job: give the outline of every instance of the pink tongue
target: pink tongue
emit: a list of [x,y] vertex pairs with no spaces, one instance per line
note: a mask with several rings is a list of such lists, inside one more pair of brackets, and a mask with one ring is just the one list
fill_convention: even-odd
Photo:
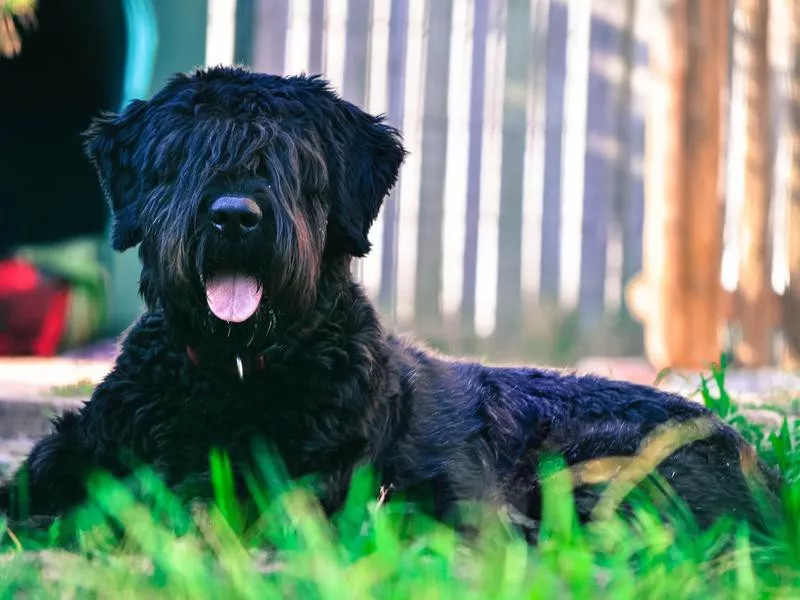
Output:
[[233,274],[219,275],[206,282],[206,292],[208,305],[213,314],[222,320],[234,323],[240,323],[250,318],[257,311],[262,295],[261,287],[256,279],[246,275],[233,273]]

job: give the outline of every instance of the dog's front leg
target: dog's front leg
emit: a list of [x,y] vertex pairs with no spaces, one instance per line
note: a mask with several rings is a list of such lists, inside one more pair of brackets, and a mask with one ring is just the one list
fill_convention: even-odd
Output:
[[80,414],[67,413],[55,422],[54,431],[39,441],[22,465],[11,478],[0,487],[0,514],[7,516],[11,523],[32,523],[48,521],[63,514],[70,508],[80,503],[85,498],[85,476],[90,462],[80,442],[79,430]]

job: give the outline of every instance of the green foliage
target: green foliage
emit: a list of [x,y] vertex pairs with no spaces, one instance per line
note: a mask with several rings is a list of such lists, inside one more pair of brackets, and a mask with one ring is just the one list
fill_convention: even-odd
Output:
[[238,501],[230,460],[220,451],[210,456],[210,471],[216,502],[204,507],[183,505],[152,471],[141,470],[127,483],[99,473],[90,482],[90,501],[76,513],[53,524],[45,536],[0,529],[0,596],[146,598],[292,598],[357,600],[366,598],[497,599],[606,598],[618,600],[645,598],[738,598],[793,597],[800,582],[800,457],[797,428],[786,420],[778,431],[766,432],[744,419],[725,389],[724,368],[715,367],[700,389],[706,405],[752,440],[762,458],[785,475],[780,514],[771,537],[756,536],[745,525],[724,519],[701,533],[684,511],[672,511],[663,519],[656,497],[645,492],[631,496],[633,507],[624,517],[614,513],[586,526],[579,524],[572,497],[573,478],[558,457],[549,457],[540,464],[543,516],[536,532],[537,546],[528,546],[510,510],[491,511],[481,506],[465,506],[461,516],[464,534],[413,510],[399,499],[380,503],[376,478],[366,468],[357,472],[342,511],[327,521],[314,495],[315,481],[290,481],[280,465],[264,447],[258,450],[257,469],[244,477],[253,501],[247,506]]
[[[776,431],[767,431],[762,427],[747,420],[729,394],[725,385],[726,362],[723,356],[720,365],[711,365],[711,378],[701,377],[701,394],[706,407],[740,432],[756,449],[761,458],[768,464],[779,469],[787,483],[792,484],[800,479],[800,421],[784,414],[780,428]],[[712,389],[711,382],[717,390]]]
[[61,386],[55,386],[50,390],[54,395],[62,397],[90,397],[96,386],[95,382],[87,379],[83,379],[75,383]]
[[[723,420],[735,428],[752,444],[758,449],[761,449],[764,432],[762,428],[755,424],[748,422],[730,396],[725,386],[726,360],[724,354],[719,365],[711,365],[711,378],[701,376],[701,392],[704,403],[707,408],[716,414]],[[713,382],[717,389],[717,395],[715,395],[709,384]]]
[[13,14],[20,14],[25,13],[35,8],[37,1],[35,0],[0,0],[0,11],[7,12]]

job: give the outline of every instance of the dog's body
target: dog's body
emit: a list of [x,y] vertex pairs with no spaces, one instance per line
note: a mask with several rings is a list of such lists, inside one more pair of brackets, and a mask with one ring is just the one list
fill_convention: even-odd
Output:
[[[96,467],[124,477],[137,460],[153,466],[172,488],[196,496],[209,495],[209,451],[226,450],[240,480],[252,456],[254,440],[276,447],[291,476],[320,475],[322,504],[329,513],[339,509],[356,466],[373,466],[383,483],[413,499],[432,498],[434,515],[446,516],[457,501],[484,501],[508,505],[535,521],[540,515],[538,463],[545,454],[560,454],[572,466],[595,458],[634,456],[645,437],[661,425],[711,419],[707,436],[678,450],[660,463],[659,471],[705,526],[726,512],[760,522],[740,458],[753,454],[742,438],[695,403],[644,386],[527,368],[495,367],[441,357],[388,333],[350,272],[351,258],[368,252],[367,232],[398,172],[404,153],[395,131],[332,94],[319,78],[260,76],[236,69],[216,69],[176,78],[149,102],[135,102],[121,115],[100,119],[89,135],[88,149],[115,214],[114,246],[118,251],[139,244],[143,267],[141,289],[149,310],[127,333],[116,366],[81,411],[58,419],[54,432],[39,442],[25,464],[30,514],[56,517],[85,498],[84,477]],[[578,484],[576,495],[580,517],[588,518],[598,496],[596,487]],[[13,511],[19,476],[0,490],[0,511]],[[755,458],[753,472],[768,475]]]

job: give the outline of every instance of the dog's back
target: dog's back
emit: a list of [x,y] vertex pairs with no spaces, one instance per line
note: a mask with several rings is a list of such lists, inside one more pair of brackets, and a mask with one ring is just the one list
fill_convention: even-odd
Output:
[[440,486],[465,499],[478,498],[510,504],[532,520],[541,517],[539,466],[548,457],[560,457],[572,471],[578,513],[584,520],[594,516],[602,490],[615,482],[619,489],[647,483],[661,502],[679,498],[704,527],[725,514],[746,518],[763,529],[774,505],[779,479],[758,459],[749,443],[697,402],[650,387],[599,377],[526,367],[489,366],[433,354],[405,342],[397,342],[409,362],[406,388],[408,419],[398,440],[399,455],[406,457],[408,479],[423,479],[425,473],[446,473],[450,484]]

